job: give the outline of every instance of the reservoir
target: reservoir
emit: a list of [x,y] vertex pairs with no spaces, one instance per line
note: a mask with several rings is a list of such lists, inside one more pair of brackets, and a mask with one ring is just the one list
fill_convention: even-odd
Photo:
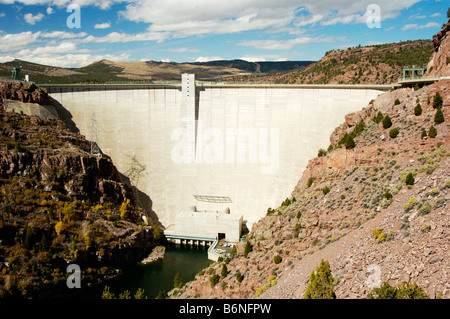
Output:
[[154,299],[161,290],[170,291],[174,285],[174,275],[179,272],[184,283],[193,280],[198,272],[208,266],[210,262],[207,257],[207,251],[208,247],[201,246],[179,245],[171,244],[166,247],[164,259],[145,265],[137,264],[118,276],[92,288],[87,289],[81,293],[76,297],[84,299],[100,299],[105,286],[110,287],[110,292],[115,294],[118,299],[119,294],[129,289],[132,299],[138,288],[144,289],[144,295],[150,299]]

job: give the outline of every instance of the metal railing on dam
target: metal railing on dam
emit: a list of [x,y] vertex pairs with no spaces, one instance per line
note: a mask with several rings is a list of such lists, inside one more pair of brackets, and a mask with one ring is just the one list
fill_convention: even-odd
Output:
[[[198,88],[262,88],[311,89],[372,89],[386,91],[400,87],[399,83],[387,84],[288,84],[266,83],[239,83],[217,82],[206,82],[196,81],[194,85]],[[46,83],[37,85],[45,88],[51,92],[61,89],[66,89],[70,88],[94,90],[129,89],[153,89],[181,89],[181,82],[167,82],[147,83],[119,82],[117,83],[103,83],[73,84],[52,84]]]

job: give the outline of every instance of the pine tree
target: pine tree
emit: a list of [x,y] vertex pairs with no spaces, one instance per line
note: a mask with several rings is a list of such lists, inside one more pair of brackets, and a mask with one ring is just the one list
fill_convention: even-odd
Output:
[[422,139],[426,137],[427,135],[427,133],[425,129],[422,129],[421,136]]
[[441,109],[442,108],[438,108],[435,115],[434,120],[435,124],[439,124],[444,122],[445,120],[444,115]]
[[389,116],[390,115],[386,115],[383,119],[382,122],[383,128],[386,129],[391,127],[392,126],[392,122]]
[[328,261],[324,262],[322,259],[319,266],[311,274],[309,279],[309,283],[304,296],[304,299],[337,299],[334,291],[334,280],[331,271],[330,266]]
[[346,149],[353,149],[356,145],[356,144],[352,136],[350,134],[346,140],[345,145]]
[[420,103],[417,103],[416,107],[414,109],[414,113],[416,116],[420,116],[422,113],[422,109]]
[[178,271],[175,275],[174,280],[174,288],[182,288],[184,284],[182,280],[182,278],[179,272]]
[[443,103],[443,99],[439,92],[437,92],[434,97],[433,102],[433,108],[438,108],[442,107]]
[[374,116],[373,120],[375,123],[380,123],[383,119],[383,115],[381,111],[379,111],[375,117]]
[[222,278],[225,278],[228,274],[228,270],[226,265],[225,263],[222,267],[221,274]]
[[157,296],[156,295],[156,299],[168,299],[168,292],[167,294],[166,290],[160,290]]
[[244,249],[244,256],[246,259],[248,255],[252,250],[252,246],[250,242],[248,240]]
[[415,181],[415,179],[412,173],[409,173],[406,177],[405,181],[406,185],[414,185]]
[[435,138],[437,136],[437,132],[436,128],[433,127],[435,126],[431,126],[429,130],[428,136],[432,138]]
[[32,229],[29,227],[27,227],[27,228],[23,244],[22,243],[22,247],[28,250],[31,250],[33,248],[32,235]]

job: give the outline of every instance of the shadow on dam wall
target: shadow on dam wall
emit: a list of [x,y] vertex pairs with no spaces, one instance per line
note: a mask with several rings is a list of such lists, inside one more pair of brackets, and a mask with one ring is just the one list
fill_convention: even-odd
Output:
[[[65,108],[82,134],[89,139],[91,135],[91,119],[95,112],[98,135],[98,143],[102,150],[111,157],[118,170],[137,185],[136,193],[144,209],[155,214],[164,227],[173,224],[177,213],[188,211],[194,206],[199,210],[205,209],[222,210],[228,207],[231,212],[243,215],[245,221],[255,222],[265,215],[269,207],[276,208],[285,198],[290,196],[309,160],[317,155],[319,148],[328,148],[330,133],[344,121],[346,114],[360,110],[385,90],[375,88],[323,87],[277,87],[256,86],[214,86],[196,87],[194,109],[187,112],[180,86],[114,88],[69,86],[49,89],[49,94]],[[194,195],[228,196],[232,202],[225,205],[218,205],[196,202]],[[195,160],[185,160],[184,141],[190,126],[196,134],[189,137],[195,144]],[[145,167],[137,184],[128,174],[133,157]],[[192,115],[190,124],[185,118]]]
[[[118,170],[119,177],[121,182],[129,186],[132,190],[136,200],[138,206],[145,210],[153,224],[162,226],[155,211],[152,210],[153,203],[150,197],[144,192],[138,188],[132,185],[130,178],[123,173]],[[64,122],[69,130],[78,134],[80,131],[73,119],[71,112],[67,109],[59,102],[49,95],[49,99],[60,120]],[[102,156],[108,159],[112,159],[109,155],[104,153],[100,148],[99,150]],[[89,140],[90,136],[85,135],[86,139],[90,142]],[[84,150],[89,152],[88,148]]]

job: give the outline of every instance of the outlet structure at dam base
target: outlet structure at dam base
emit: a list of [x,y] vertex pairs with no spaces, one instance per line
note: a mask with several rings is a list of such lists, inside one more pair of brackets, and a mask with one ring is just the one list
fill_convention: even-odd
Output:
[[[111,157],[119,171],[129,177],[131,184],[140,190],[138,200],[142,206],[155,212],[160,222],[166,227],[185,229],[185,225],[196,228],[194,232],[207,234],[213,227],[208,218],[203,223],[182,221],[180,226],[175,222],[187,214],[205,214],[201,212],[229,212],[227,219],[247,224],[248,228],[267,213],[267,208],[277,208],[285,198],[290,196],[309,160],[316,156],[319,149],[328,147],[330,135],[336,127],[342,123],[346,114],[359,110],[390,87],[385,86],[311,85],[230,85],[196,83],[193,75],[184,75],[181,85],[45,85],[50,95],[69,111],[78,129],[88,139],[92,139],[94,117],[96,138],[101,151]],[[226,235],[234,240],[240,237],[230,230]],[[203,200],[207,198],[227,198],[227,200]],[[217,235],[224,232],[216,229]]]

